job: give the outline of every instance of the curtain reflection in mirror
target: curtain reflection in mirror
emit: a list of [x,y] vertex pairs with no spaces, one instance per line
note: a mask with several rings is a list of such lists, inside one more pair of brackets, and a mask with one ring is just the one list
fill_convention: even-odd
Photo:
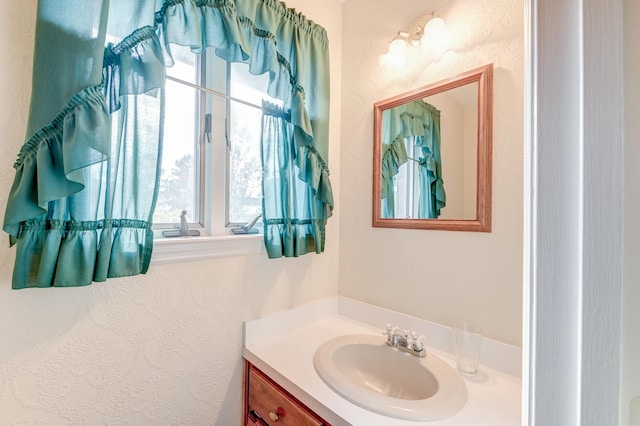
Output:
[[446,197],[442,175],[440,116],[440,111],[422,100],[417,100],[382,111],[381,208],[383,218],[412,218],[431,219],[439,217],[440,211],[446,204]]

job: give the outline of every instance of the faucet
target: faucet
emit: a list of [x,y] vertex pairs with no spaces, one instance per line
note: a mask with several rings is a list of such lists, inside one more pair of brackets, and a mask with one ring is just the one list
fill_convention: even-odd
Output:
[[390,346],[418,357],[425,357],[427,353],[421,340],[424,336],[418,336],[415,332],[405,329],[400,333],[398,327],[387,324],[386,329],[382,334],[387,337],[387,344]]

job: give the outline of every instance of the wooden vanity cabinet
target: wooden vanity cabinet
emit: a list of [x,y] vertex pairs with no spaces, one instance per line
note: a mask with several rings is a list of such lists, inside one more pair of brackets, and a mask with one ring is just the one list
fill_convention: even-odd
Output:
[[249,362],[245,360],[244,413],[244,425],[275,426],[330,426],[329,424],[294,397],[265,374]]

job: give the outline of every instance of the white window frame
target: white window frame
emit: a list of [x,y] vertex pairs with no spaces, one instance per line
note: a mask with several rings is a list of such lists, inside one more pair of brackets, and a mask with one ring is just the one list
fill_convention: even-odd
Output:
[[234,235],[166,238],[158,239],[154,240],[154,249],[151,264],[162,264],[204,260],[214,258],[241,256],[263,253],[265,252],[262,234],[253,234],[251,235]]
[[[229,109],[229,98],[227,90],[229,67],[227,63],[216,58],[214,54],[198,56],[199,85],[204,79],[204,74],[207,69],[225,77],[215,79],[213,86],[208,83],[206,88],[168,76],[167,78],[199,90],[203,95],[199,102],[197,131],[201,148],[194,160],[199,168],[200,184],[198,223],[189,223],[189,229],[198,230],[202,235],[189,237],[163,237],[161,231],[176,228],[161,225],[154,228],[154,249],[151,264],[161,264],[200,260],[212,258],[256,254],[265,252],[262,233],[243,235],[236,235],[231,232],[232,228],[245,224],[229,223],[227,207],[229,200],[226,186],[229,179],[229,143],[218,143],[222,140],[227,140]],[[211,126],[211,141],[219,141],[210,143],[206,140],[204,127],[207,113],[212,113]],[[207,96],[212,97],[213,111],[207,111],[205,105]],[[220,158],[225,158],[224,167],[220,167]],[[206,60],[206,65],[201,67],[201,59]],[[222,220],[213,220],[213,218],[225,218]]]

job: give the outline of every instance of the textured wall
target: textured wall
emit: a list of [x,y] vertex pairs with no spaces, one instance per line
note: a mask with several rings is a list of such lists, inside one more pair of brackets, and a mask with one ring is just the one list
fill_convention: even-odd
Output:
[[[523,2],[510,0],[433,0],[417,2],[410,0],[348,0],[344,6],[343,57],[341,183],[340,292],[344,295],[447,325],[464,320],[472,321],[484,329],[488,337],[516,345],[521,343],[522,266],[523,86]],[[457,74],[487,64],[494,63],[493,180],[493,232],[485,233],[387,229],[371,228],[371,215],[373,104],[377,101]],[[449,37],[446,50],[410,57],[407,68],[400,73],[378,67],[378,56],[385,52],[388,41],[399,29],[406,28],[418,17],[434,10],[446,20]]]
[[[0,248],[0,425],[121,424],[143,425],[147,424],[240,425],[242,372],[241,353],[243,320],[337,294],[338,272],[338,211],[329,222],[326,252],[321,256],[310,255],[295,259],[267,260],[265,255],[228,258],[196,263],[154,266],[146,276],[117,279],[83,288],[9,290],[15,251],[7,247],[7,236]],[[3,53],[0,81],[0,216],[4,216],[6,200],[14,175],[12,165],[24,137],[28,110],[36,2],[0,0],[0,46]],[[331,166],[334,189],[339,196],[340,58],[340,4],[332,1],[290,0],[288,4],[327,28],[331,43],[332,71]]]

